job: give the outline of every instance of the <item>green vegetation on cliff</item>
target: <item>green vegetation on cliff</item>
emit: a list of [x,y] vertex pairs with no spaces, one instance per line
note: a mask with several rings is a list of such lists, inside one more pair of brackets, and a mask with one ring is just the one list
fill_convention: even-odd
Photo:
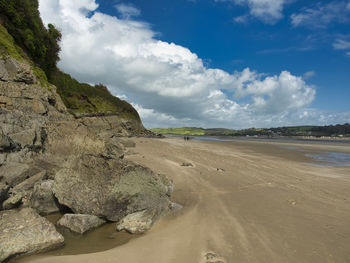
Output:
[[84,83],[80,83],[69,75],[58,70],[52,76],[50,80],[58,89],[57,90],[66,106],[69,110],[72,113],[76,116],[97,115],[118,115],[125,118],[140,120],[137,111],[127,102],[111,95],[107,88],[104,85],[100,84],[93,86]]
[[41,84],[41,85],[46,87],[49,84],[46,75],[43,70],[31,62],[30,61],[25,52],[17,45],[12,37],[2,25],[0,23],[0,58],[4,58],[8,56],[9,56],[16,59],[21,62],[26,61],[31,64],[34,73]]
[[38,78],[43,86],[47,86],[48,82],[57,86],[57,91],[60,95],[68,110],[76,116],[115,115],[128,119],[140,121],[137,111],[128,103],[110,94],[106,87],[100,84],[93,86],[84,83],[80,83],[69,75],[64,73],[58,69],[56,65],[59,59],[59,42],[61,38],[61,33],[50,23],[47,28],[43,25],[38,9],[38,0],[0,0],[0,56],[8,55],[19,60],[32,61],[32,67],[35,74]]
[[25,56],[24,52],[16,45],[15,44],[14,40],[10,34],[8,34],[7,29],[0,25],[0,56],[2,57],[8,55],[20,61],[22,61],[24,56]]
[[61,37],[60,33],[52,24],[48,25],[48,29],[45,28],[40,17],[38,9],[38,0],[0,0],[0,19],[2,23],[18,45],[24,50],[31,60],[44,70],[47,76],[50,77],[50,74],[56,70],[56,63],[59,59],[58,54],[60,49],[58,43]]
[[343,136],[350,137],[350,124],[347,123],[342,125],[316,126],[295,126],[291,127],[265,128],[252,128],[248,129],[236,130],[220,128],[207,129],[199,128],[156,128],[150,130],[154,132],[162,134],[191,135],[221,136],[314,136],[318,137],[325,136]]

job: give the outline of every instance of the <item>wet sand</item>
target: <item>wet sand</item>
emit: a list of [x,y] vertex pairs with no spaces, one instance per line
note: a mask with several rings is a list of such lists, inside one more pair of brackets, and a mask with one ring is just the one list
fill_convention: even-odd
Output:
[[[87,254],[58,256],[45,254],[24,258],[20,262],[70,263],[77,262],[91,263],[100,262],[153,262],[189,262],[254,262],[259,263],[284,262],[316,262],[350,262],[350,167],[328,167],[305,164],[315,161],[306,153],[323,152],[333,152],[350,153],[350,145],[306,143],[294,143],[243,141],[224,142],[188,141],[179,138],[153,139],[137,138],[135,148],[130,148],[127,159],[146,165],[156,172],[164,174],[173,179],[175,186],[172,200],[185,206],[182,210],[161,220],[147,233],[119,246],[105,251]],[[180,166],[184,162],[191,162],[193,166]],[[216,258],[207,252],[216,253]]]

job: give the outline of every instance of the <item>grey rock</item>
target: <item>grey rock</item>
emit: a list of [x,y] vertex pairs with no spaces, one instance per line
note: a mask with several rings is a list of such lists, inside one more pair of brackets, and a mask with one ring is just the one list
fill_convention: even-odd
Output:
[[11,135],[11,139],[16,143],[20,145],[22,146],[20,147],[30,146],[34,144],[37,134],[35,129],[27,129],[27,130],[12,134]]
[[92,131],[104,137],[108,136],[109,137],[116,136],[120,137],[141,136],[154,136],[154,134],[143,127],[142,122],[138,119],[131,120],[128,118],[122,118],[121,116],[117,116],[89,117],[86,116],[79,118],[79,121],[83,123]]
[[0,134],[0,151],[4,151],[8,150],[12,148],[11,146],[12,146],[10,139],[6,136],[5,135],[1,129]]
[[7,70],[5,66],[5,62],[4,60],[0,60],[0,79],[2,80],[6,80],[8,75],[8,74]]
[[54,182],[53,180],[49,180],[45,181],[39,182],[34,185],[34,189],[30,200],[30,206],[36,210],[40,215],[46,215],[54,213],[59,212],[59,207],[58,207],[54,196],[52,191],[52,187]]
[[26,164],[22,163],[10,162],[7,161],[6,164],[1,166],[0,168],[0,172],[3,176],[3,180],[11,187],[16,185],[20,183],[25,180],[27,175],[25,173],[30,167]]
[[115,157],[121,159],[125,158],[124,157],[124,152],[122,148],[115,144],[111,143],[107,143],[106,146],[106,148],[108,156],[111,156],[111,158]]
[[11,196],[5,201],[4,201],[2,205],[4,210],[7,210],[19,207],[22,201],[23,195],[19,193]]
[[[173,186],[171,182],[162,176],[153,174],[150,170],[123,160],[125,147],[120,142],[119,136],[153,136],[143,126],[138,118],[132,120],[117,116],[82,116],[75,118],[68,113],[54,86],[44,86],[36,79],[29,63],[20,62],[2,55],[0,59],[0,182],[7,186],[1,191],[1,196],[7,208],[19,206],[23,207],[28,205],[34,207],[39,213],[46,214],[57,210],[56,202],[69,207],[76,213],[93,215],[116,222],[128,215],[141,211],[145,211],[153,215],[152,222],[169,209],[170,197]],[[135,143],[126,139],[126,147],[135,147]],[[51,178],[55,183],[49,182],[41,182]]]
[[28,208],[26,208],[19,210],[0,211],[0,262],[1,262],[19,255],[30,254],[41,252],[56,248],[64,244],[64,239],[62,235],[57,232],[53,224],[46,219],[40,216],[32,209]]
[[65,227],[76,233],[83,234],[88,231],[98,227],[105,223],[106,223],[106,221],[98,217],[93,215],[79,214],[65,214],[57,223],[57,225]]
[[138,233],[142,233],[150,229],[154,222],[154,214],[148,212],[144,210],[145,211],[142,211],[130,214],[125,217],[119,222],[118,222],[115,230],[120,231],[124,230],[132,234]]
[[225,263],[225,261],[216,254],[217,253],[211,252],[207,252],[205,255],[206,263]]
[[177,203],[173,202],[170,204],[170,212],[176,212],[182,209],[183,207],[183,206]]
[[184,162],[180,165],[182,166],[187,167],[193,167],[193,164],[189,162]]
[[[0,166],[1,166],[5,163],[7,158],[7,154],[3,153],[5,154],[1,154],[0,152]],[[0,180],[1,178],[3,176],[0,176]]]
[[4,81],[8,81],[23,82],[27,84],[33,84],[36,80],[36,78],[31,70],[29,65],[22,63],[21,63],[15,59],[10,57],[8,57],[3,60],[1,58],[0,63],[0,79]]
[[47,172],[45,171],[41,171],[27,179],[13,187],[12,190],[14,192],[25,192],[31,190],[33,190],[35,183],[36,183],[42,180],[46,177]]
[[158,177],[162,183],[165,187],[166,194],[169,198],[174,190],[174,186],[173,181],[169,179],[169,178],[162,174],[158,174]]
[[170,182],[156,175],[149,169],[133,164],[114,159],[108,159],[97,156],[87,155],[73,157],[66,162],[65,167],[56,174],[53,187],[53,191],[60,204],[67,206],[72,209],[75,213],[88,214],[92,214],[113,221],[118,221],[129,214],[143,210],[154,211],[159,214],[168,209],[170,204],[169,195]]
[[136,147],[136,143],[134,141],[130,140],[120,140],[120,142],[124,147],[128,148],[132,148]]
[[0,183],[0,211],[2,208],[2,203],[9,197],[8,194],[9,187],[6,185],[2,183]]

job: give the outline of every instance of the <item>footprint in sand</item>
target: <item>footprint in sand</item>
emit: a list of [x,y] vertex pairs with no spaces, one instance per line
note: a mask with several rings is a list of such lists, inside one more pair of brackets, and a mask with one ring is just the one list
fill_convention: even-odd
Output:
[[208,252],[204,255],[205,261],[205,263],[225,263],[225,261],[219,256],[215,253],[213,252]]

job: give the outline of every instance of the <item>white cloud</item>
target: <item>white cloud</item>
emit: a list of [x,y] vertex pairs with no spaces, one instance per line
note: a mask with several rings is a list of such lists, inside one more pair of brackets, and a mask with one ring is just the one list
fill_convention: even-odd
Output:
[[241,15],[243,16],[238,16],[233,18],[233,20],[234,22],[244,24],[248,22],[249,16],[247,15]]
[[304,80],[305,79],[306,80],[315,76],[316,74],[316,72],[314,71],[309,71],[307,72],[303,75]]
[[[126,96],[135,106],[147,127],[166,126],[238,127],[260,126],[264,127],[290,124],[294,121],[300,121],[297,112],[301,111],[315,99],[315,88],[307,84],[302,77],[295,76],[287,71],[283,71],[278,75],[270,75],[258,73],[247,68],[241,72],[229,73],[219,69],[206,68],[201,59],[187,48],[171,43],[164,42],[154,38],[155,34],[146,23],[114,17],[95,11],[97,6],[94,0],[76,0],[73,5],[71,0],[40,0],[40,10],[44,23],[55,23],[62,31],[63,37],[61,43],[61,49],[59,67],[66,72],[71,74],[79,80],[89,83],[103,83],[107,85],[113,94]],[[86,10],[95,12],[88,16]]]
[[350,49],[350,41],[349,41],[342,39],[336,39],[336,40],[333,44],[333,48],[339,50],[343,50]]
[[139,16],[141,13],[141,11],[133,6],[129,4],[125,4],[121,3],[122,4],[117,4],[115,7],[119,13],[120,13],[122,17],[126,19],[130,19],[130,18]]
[[255,112],[255,114],[277,114],[281,112],[301,108],[311,103],[315,97],[315,90],[312,86],[308,86],[305,82],[302,77],[297,77],[286,71],[282,71],[279,76],[269,76],[262,79],[262,76],[250,71],[249,69],[245,69],[244,71],[235,73],[233,76],[237,78],[232,82],[232,87],[235,92],[236,97],[240,98],[245,97],[252,97],[252,102],[247,109]]
[[322,29],[327,28],[330,24],[335,23],[345,23],[349,22],[350,9],[348,7],[350,3],[347,1],[332,1],[325,4],[323,3],[319,3],[312,7],[302,9],[301,13],[295,13],[291,15],[291,22],[294,27],[298,27],[302,26],[314,29]]
[[[350,47],[350,41],[348,40],[343,39],[339,38],[338,39],[337,38],[333,44],[333,48],[337,50],[347,50],[347,52],[345,54],[348,56],[350,56],[350,51],[349,53]],[[347,36],[343,36],[344,38],[349,37]]]
[[[282,18],[283,18],[283,13],[282,15],[284,5],[288,2],[285,0],[214,0],[217,2],[229,2],[233,3],[237,5],[247,5],[249,8],[249,12],[250,16],[254,17],[268,24],[274,24]],[[238,17],[234,18],[234,21],[239,23],[246,22],[248,18],[248,15],[238,16]]]

